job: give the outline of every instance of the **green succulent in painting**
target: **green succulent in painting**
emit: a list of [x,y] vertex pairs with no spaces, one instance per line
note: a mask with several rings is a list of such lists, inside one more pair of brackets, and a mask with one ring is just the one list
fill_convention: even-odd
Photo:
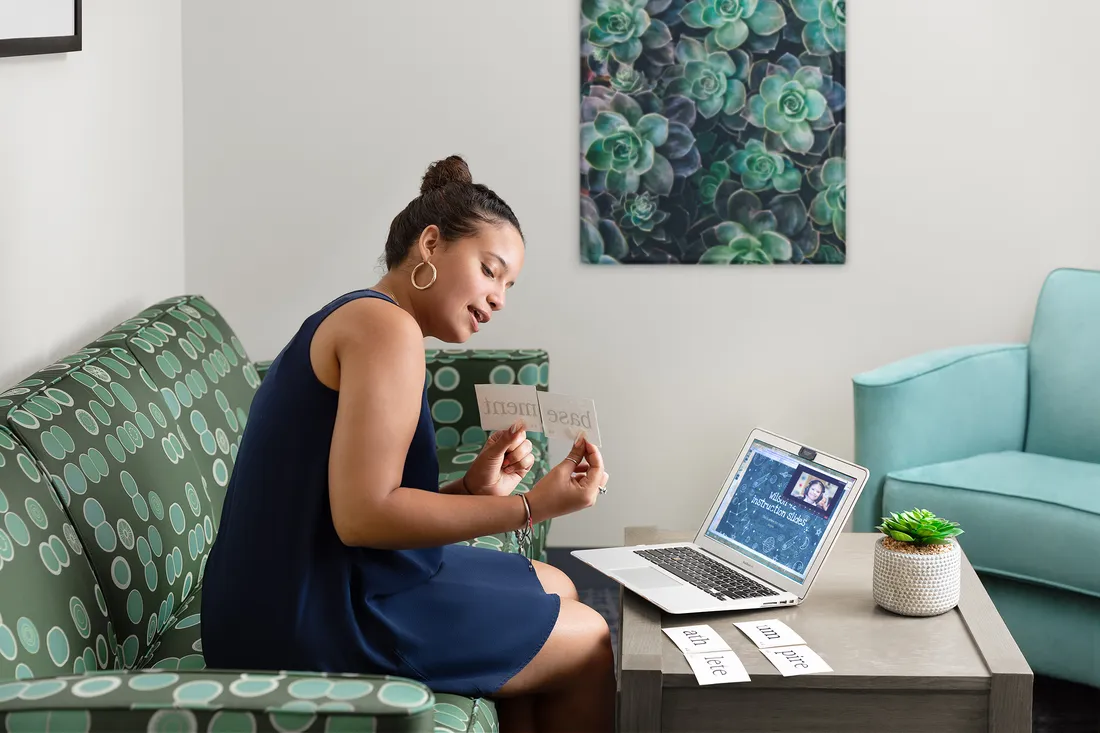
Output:
[[769,151],[763,142],[754,139],[748,141],[745,149],[734,154],[732,158],[732,170],[740,176],[745,189],[749,191],[762,191],[772,188],[783,193],[790,193],[798,191],[802,184],[802,174],[788,156]]
[[736,50],[749,39],[750,31],[759,36],[770,36],[779,32],[786,25],[787,19],[782,6],[775,0],[691,0],[679,13],[684,23],[694,29],[710,29],[705,41],[709,49]]
[[802,39],[808,53],[822,56],[846,51],[846,0],[790,0],[795,15],[807,23],[802,33]]
[[747,92],[744,82],[748,72],[748,56],[743,52],[709,52],[695,39],[685,38],[677,45],[676,58],[683,64],[682,69],[676,68],[666,74],[672,78],[667,88],[668,95],[683,95],[695,101],[698,113],[708,119],[718,114],[732,115],[741,111],[746,103]]
[[606,172],[606,186],[609,191],[624,193],[636,193],[642,182],[651,192],[666,194],[671,190],[673,179],[672,165],[656,149],[667,141],[669,133],[669,120],[656,113],[644,114],[636,102],[623,95],[616,95],[613,105],[617,109],[598,112],[593,122],[582,124],[581,141],[585,159],[594,170]]
[[730,165],[724,160],[717,160],[708,169],[699,171],[697,175],[697,184],[699,188],[700,202],[709,205],[714,203],[719,186],[725,181],[729,179],[732,171]]
[[[627,194],[624,198],[622,206],[617,209],[619,227],[626,232],[633,230],[639,233],[649,234],[654,228],[668,219],[669,213],[658,209],[658,197],[646,192],[638,194]],[[635,239],[642,239],[642,236],[636,236]]]
[[820,69],[812,66],[801,67],[792,75],[785,67],[773,66],[769,75],[764,78],[760,86],[760,94],[749,99],[749,111],[750,121],[780,136],[784,145],[793,152],[808,153],[814,144],[814,131],[811,123],[821,119],[828,109],[828,102],[820,90],[825,82]]
[[821,166],[810,172],[809,179],[812,187],[819,192],[812,201],[809,212],[814,222],[824,227],[830,227],[841,241],[846,241],[846,160],[838,157],[829,159]]
[[[700,259],[700,263],[715,264],[766,264],[790,260],[793,252],[791,241],[779,231],[779,220],[774,212],[761,209],[761,201],[753,194],[742,190],[731,196],[725,207],[729,219],[714,227],[711,233],[717,244],[707,249]],[[716,208],[722,208],[717,201]]]
[[635,94],[647,91],[651,88],[651,84],[643,74],[631,66],[622,65],[610,79],[611,88],[616,91],[628,94]]
[[580,235],[582,260],[592,263],[613,263],[628,253],[628,245],[626,239],[614,222],[608,219],[601,219],[598,208],[590,197],[582,195],[580,203],[581,219]]
[[594,47],[608,49],[614,58],[623,64],[631,64],[641,55],[643,48],[642,36],[649,28],[651,22],[648,14],[644,8],[646,0],[582,0],[582,14],[589,24],[587,28],[587,39]]

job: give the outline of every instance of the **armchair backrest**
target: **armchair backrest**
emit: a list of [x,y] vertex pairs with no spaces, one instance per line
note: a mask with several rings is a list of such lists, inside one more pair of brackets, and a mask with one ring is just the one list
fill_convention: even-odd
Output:
[[1070,459],[1100,463],[1100,272],[1076,269],[1058,269],[1049,275],[1039,296],[1029,347],[1029,414],[1025,451]]

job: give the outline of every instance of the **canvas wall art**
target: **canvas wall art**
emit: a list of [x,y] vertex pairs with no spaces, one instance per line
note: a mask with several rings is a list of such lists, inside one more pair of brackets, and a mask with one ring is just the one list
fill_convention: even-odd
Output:
[[846,259],[845,0],[581,0],[580,247],[582,262],[597,264],[842,264]]

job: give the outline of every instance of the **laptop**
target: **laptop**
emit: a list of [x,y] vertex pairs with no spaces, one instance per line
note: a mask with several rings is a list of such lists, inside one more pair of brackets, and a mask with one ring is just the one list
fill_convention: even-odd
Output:
[[676,614],[757,609],[773,606],[798,605],[804,600],[868,479],[868,470],[862,467],[759,428],[752,430],[692,542],[577,550],[571,554],[667,612]]

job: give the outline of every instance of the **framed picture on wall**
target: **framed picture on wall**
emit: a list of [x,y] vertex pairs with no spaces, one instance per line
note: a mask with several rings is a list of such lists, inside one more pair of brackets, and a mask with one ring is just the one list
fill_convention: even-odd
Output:
[[719,265],[764,264],[836,265],[845,263],[849,254],[846,209],[846,0],[580,0],[580,257],[582,263]]
[[61,53],[81,50],[81,0],[0,0],[0,57]]

